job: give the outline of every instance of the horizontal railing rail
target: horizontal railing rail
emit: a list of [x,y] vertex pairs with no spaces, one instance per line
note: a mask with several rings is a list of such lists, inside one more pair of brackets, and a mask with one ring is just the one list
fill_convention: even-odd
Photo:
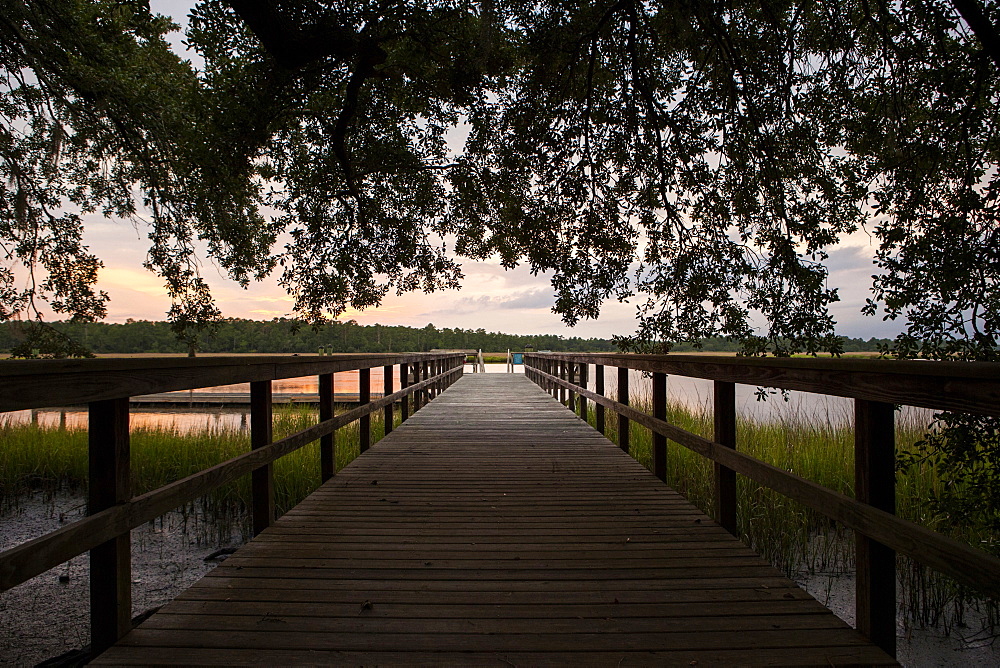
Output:
[[[895,463],[894,404],[1000,416],[1000,364],[872,360],[840,360],[584,354],[550,354],[525,354],[526,373],[530,378],[586,417],[586,400],[594,401],[596,429],[605,433],[605,408],[619,415],[619,445],[629,450],[628,427],[630,420],[653,432],[653,472],[662,480],[666,480],[666,439],[677,443],[715,462],[714,503],[719,523],[736,535],[736,473],[740,474],[817,511],[857,532],[857,627],[884,650],[895,654],[895,555],[896,551],[993,597],[1000,597],[1000,558],[895,516]],[[735,384],[814,392],[855,399],[855,499],[736,450],[735,388]],[[669,374],[714,380],[714,439],[707,439],[666,422],[666,378]],[[628,369],[651,373],[653,416],[629,406]],[[605,366],[618,367],[618,400],[604,396]],[[588,389],[589,366],[594,365],[594,391]]]
[[[229,357],[188,360],[176,358],[12,361],[0,363],[0,411],[87,403],[89,407],[89,493],[87,517],[0,553],[0,591],[6,590],[86,552],[91,552],[91,628],[93,653],[100,653],[131,629],[131,593],[130,530],[209,493],[242,476],[250,474],[254,535],[274,521],[272,462],[315,441],[320,441],[320,465],[322,481],[335,474],[333,433],[338,429],[359,420],[360,452],[364,452],[370,444],[370,415],[384,410],[385,433],[392,431],[393,405],[399,402],[403,421],[461,376],[465,356],[451,353],[426,354],[346,355],[331,357]],[[128,398],[136,394],[188,389],[243,382],[251,383],[251,451],[136,497],[131,497],[128,421]],[[321,419],[316,425],[272,443],[271,380],[318,375]],[[334,417],[333,374],[358,370],[359,406]],[[370,368],[383,367],[384,390],[382,398],[370,399]],[[393,392],[393,369],[398,365],[401,389]]]
[[724,356],[681,355],[533,354],[535,358],[548,357],[570,363],[619,367],[624,363],[628,369],[756,386],[811,392],[842,397],[985,415],[1000,416],[1000,364],[985,362],[948,362],[909,360],[728,357]]
[[80,405],[102,400],[249,382],[285,379],[342,372],[456,357],[455,353],[310,356],[231,356],[184,358],[168,357],[47,360],[23,360],[0,362],[0,412],[68,405]]

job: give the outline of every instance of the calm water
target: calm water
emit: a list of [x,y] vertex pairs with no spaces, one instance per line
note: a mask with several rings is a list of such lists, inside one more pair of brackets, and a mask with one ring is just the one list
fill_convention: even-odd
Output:
[[[838,425],[850,425],[853,421],[853,400],[805,392],[789,392],[785,395],[773,394],[765,401],[758,400],[756,386],[737,385],[736,395],[738,415],[760,421],[806,421]],[[135,408],[131,412],[132,428],[172,428],[185,432],[224,428],[246,429],[248,424],[248,408]],[[63,426],[70,429],[86,428],[87,412],[80,409],[43,409],[35,411],[21,411],[0,415],[0,420],[23,424],[33,421],[44,426]],[[712,381],[669,375],[667,385],[669,399],[692,408],[710,410],[713,390]],[[318,380],[316,376],[273,381],[272,390],[275,394],[291,394],[314,395],[318,393]],[[630,395],[636,400],[651,397],[651,379],[636,370],[629,373]],[[336,394],[357,395],[359,376],[357,370],[335,374],[334,389]],[[199,393],[249,393],[249,382],[194,390]],[[371,391],[374,397],[381,395],[383,387],[382,367],[371,369]],[[605,394],[612,397],[617,395],[617,374],[614,369],[606,369]],[[928,421],[932,411],[904,407],[902,417]],[[487,373],[506,373],[506,364],[486,364]],[[591,365],[588,376],[590,390],[595,389],[594,369]],[[401,389],[397,373],[394,378],[394,391]],[[523,373],[523,366],[515,366],[515,373]],[[189,394],[184,391],[175,393],[182,396]]]

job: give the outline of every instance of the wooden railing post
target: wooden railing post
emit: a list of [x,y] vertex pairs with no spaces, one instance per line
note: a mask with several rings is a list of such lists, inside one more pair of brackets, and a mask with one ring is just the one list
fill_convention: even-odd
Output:
[[[89,403],[89,471],[88,514],[92,515],[129,500],[131,496],[131,483],[128,397]],[[90,605],[92,647],[95,655],[102,652],[131,630],[131,567],[130,534],[127,530],[122,534],[90,550]]]
[[[605,369],[604,365],[595,365],[595,392],[599,395],[604,396],[605,388]],[[605,407],[599,403],[595,407],[595,427],[603,436],[605,432]]]
[[[412,384],[418,384],[421,379],[421,362],[417,362],[413,364],[412,363],[410,372],[412,377]],[[411,414],[415,414],[419,409],[421,405],[420,398],[421,400],[421,391],[416,391],[411,395],[412,401],[412,407]]]
[[[895,515],[895,450],[893,405],[888,403],[855,399],[855,500]],[[856,531],[856,613],[857,629],[879,647],[892,656],[896,654],[896,574],[894,550]]]
[[[625,405],[629,405],[629,369],[626,367],[618,367],[618,403]],[[628,453],[630,449],[629,434],[629,419],[619,414],[618,417],[618,439],[620,448],[625,452]]]
[[[414,395],[414,413],[420,410],[424,404],[424,393],[422,390],[418,390]],[[424,375],[423,371],[425,362],[421,361],[414,366],[414,379],[415,383],[419,383],[423,379]]]
[[[430,378],[429,362],[424,360],[421,364],[421,380],[425,381]],[[430,394],[429,390],[426,386],[422,392],[421,405],[422,407],[427,405],[430,400]]]
[[[426,363],[426,373],[425,380],[432,378],[434,375],[434,368],[435,360],[428,360]],[[435,384],[431,383],[426,389],[427,395],[427,404],[435,398]]]
[[[575,362],[568,363],[568,380],[571,385],[576,384],[577,366]],[[571,412],[575,412],[576,408],[576,393],[569,389],[568,394],[568,401],[567,406]]]
[[[390,396],[393,392],[393,365],[385,365],[383,368],[383,396]],[[391,402],[383,408],[384,430],[383,434],[388,435],[393,430],[394,411],[394,407]]]
[[[582,363],[580,366],[580,379],[579,384],[583,389],[587,389],[589,368],[587,363]],[[583,395],[579,395],[579,415],[584,421],[588,421],[588,410],[586,397]]]
[[[735,384],[731,382],[714,381],[714,441],[728,448],[736,449],[736,417]],[[737,492],[735,471],[714,462],[714,490],[716,514],[718,523],[733,535],[738,537],[737,514]]]
[[[328,373],[319,375],[319,418],[321,422],[334,418],[334,374]],[[321,481],[325,482],[334,476],[336,472],[335,447],[335,432],[322,436],[320,440]]]
[[[252,471],[251,480],[252,528],[254,537],[272,524],[274,518],[273,465],[267,464]],[[251,449],[257,449],[272,443],[272,390],[271,381],[251,381],[251,395],[250,399],[251,413]]]
[[[409,385],[409,364],[404,362],[399,364],[399,372],[401,389],[406,389]],[[401,401],[401,422],[405,422],[409,416],[409,412],[410,396],[404,396]]]
[[[567,363],[562,360],[557,361],[559,374],[558,377],[564,381],[567,377]],[[560,385],[559,390],[559,402],[565,405],[567,402],[566,388]]]
[[[653,418],[666,421],[667,411],[666,374],[654,371],[652,386]],[[662,481],[666,482],[666,437],[654,431],[652,435],[653,449],[653,474]]]
[[[359,369],[359,407],[370,403],[370,368]],[[362,453],[366,452],[370,445],[370,414],[366,414],[359,419],[359,452]]]
[[[429,363],[425,361],[420,362],[420,380],[425,381],[430,377],[429,372]],[[420,393],[421,397],[420,402],[420,408],[426,406],[430,399],[428,389],[425,387]]]

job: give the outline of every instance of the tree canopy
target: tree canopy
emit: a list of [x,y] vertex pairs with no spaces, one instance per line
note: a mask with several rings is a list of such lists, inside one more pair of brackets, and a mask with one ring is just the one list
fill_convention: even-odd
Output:
[[[829,305],[839,299],[826,265],[829,249],[850,234],[869,233],[876,248],[868,315],[901,320],[905,330],[889,348],[898,357],[997,360],[1000,323],[997,123],[1000,6],[993,0],[564,0],[496,2],[492,0],[199,0],[190,13],[186,41],[205,63],[197,69],[170,50],[164,36],[175,27],[141,0],[6,0],[0,26],[0,320],[34,318],[46,302],[59,316],[88,321],[105,315],[107,298],[96,286],[100,262],[83,243],[82,216],[96,212],[134,220],[149,230],[148,268],[162,276],[173,304],[168,317],[191,347],[202,328],[222,317],[198,268],[202,252],[244,286],[273,273],[294,298],[294,315],[316,322],[377,303],[391,291],[436,290],[461,283],[460,259],[499,256],[507,267],[523,264],[551,275],[555,310],[570,324],[595,316],[608,298],[637,302],[637,331],[617,341],[626,350],[668,350],[673,343],[719,336],[737,340],[746,354],[841,351]],[[1000,424],[995,420],[949,416],[918,456],[938,457],[953,476],[940,505],[948,512],[984,512],[1000,527]],[[456,150],[448,142],[455,130],[469,136]],[[45,334],[65,348],[60,332]]]
[[[433,290],[461,283],[460,258],[502,257],[503,264],[551,273],[555,308],[569,324],[595,316],[606,299],[636,299],[638,330],[620,341],[625,348],[647,348],[720,335],[739,339],[747,353],[840,350],[829,308],[838,294],[828,283],[827,251],[846,235],[867,230],[877,246],[869,314],[904,320],[907,331],[893,345],[898,355],[995,359],[999,317],[997,224],[997,5],[976,0],[692,2],[682,0],[569,2],[264,0],[202,0],[192,9],[186,41],[205,61],[198,70],[172,52],[163,38],[174,26],[139,0],[10,0],[0,21],[0,167],[1,320],[30,314],[45,300],[57,314],[80,319],[101,318],[108,298],[95,288],[100,261],[83,245],[81,215],[97,211],[148,223],[151,246],[146,265],[165,280],[176,330],[190,338],[221,314],[198,270],[199,248],[244,286],[275,271],[300,316],[315,321],[376,304],[390,291]],[[456,127],[469,133],[457,152],[447,142]]]

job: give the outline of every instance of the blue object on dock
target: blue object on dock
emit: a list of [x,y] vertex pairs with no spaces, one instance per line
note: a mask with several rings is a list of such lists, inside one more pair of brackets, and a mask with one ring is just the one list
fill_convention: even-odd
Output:
[[523,364],[523,353],[513,353],[513,364],[515,365],[519,365]]

